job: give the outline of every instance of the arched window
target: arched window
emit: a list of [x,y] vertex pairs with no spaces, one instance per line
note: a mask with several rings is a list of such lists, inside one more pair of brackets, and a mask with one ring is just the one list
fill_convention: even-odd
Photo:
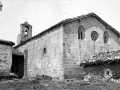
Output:
[[92,31],[91,35],[91,39],[94,41],[96,41],[97,40],[99,35],[96,31]]
[[78,39],[84,39],[85,37],[85,30],[83,26],[79,26],[78,31]]
[[109,35],[107,31],[105,31],[103,36],[104,40],[104,43],[107,43],[109,38]]
[[29,30],[29,27],[25,26],[25,32],[24,30],[25,34],[26,35],[27,35]]

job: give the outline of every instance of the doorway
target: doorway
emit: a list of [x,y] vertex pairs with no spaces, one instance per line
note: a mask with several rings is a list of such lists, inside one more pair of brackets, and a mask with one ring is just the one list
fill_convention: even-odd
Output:
[[13,53],[12,57],[12,61],[11,72],[12,73],[16,74],[18,78],[22,78],[24,75],[24,55],[14,55]]

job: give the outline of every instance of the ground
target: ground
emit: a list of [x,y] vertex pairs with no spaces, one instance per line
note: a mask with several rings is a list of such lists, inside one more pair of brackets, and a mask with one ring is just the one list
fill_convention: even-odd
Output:
[[77,80],[66,82],[68,81],[58,81],[42,80],[8,80],[6,81],[0,81],[0,90],[120,90],[120,84],[114,83],[97,82],[91,83],[86,82],[82,80]]

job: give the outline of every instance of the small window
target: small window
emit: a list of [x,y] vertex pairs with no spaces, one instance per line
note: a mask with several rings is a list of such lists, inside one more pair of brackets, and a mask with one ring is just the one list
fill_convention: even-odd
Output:
[[105,31],[103,36],[104,40],[104,43],[107,43],[109,39],[109,35],[107,31]]
[[46,48],[44,48],[43,51],[44,54],[46,54]]
[[92,31],[91,36],[92,40],[95,41],[97,40],[99,35],[96,31]]
[[85,30],[83,26],[79,26],[78,31],[78,39],[84,40],[83,39],[85,38]]
[[104,77],[107,78],[111,78],[112,76],[113,75],[111,70],[109,69],[105,69],[104,72]]

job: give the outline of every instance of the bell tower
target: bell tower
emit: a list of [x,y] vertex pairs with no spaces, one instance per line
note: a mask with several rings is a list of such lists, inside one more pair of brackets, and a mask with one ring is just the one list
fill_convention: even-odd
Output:
[[26,22],[20,25],[20,33],[17,38],[17,44],[19,44],[27,40],[32,37],[32,26],[29,24],[28,24],[27,20]]

